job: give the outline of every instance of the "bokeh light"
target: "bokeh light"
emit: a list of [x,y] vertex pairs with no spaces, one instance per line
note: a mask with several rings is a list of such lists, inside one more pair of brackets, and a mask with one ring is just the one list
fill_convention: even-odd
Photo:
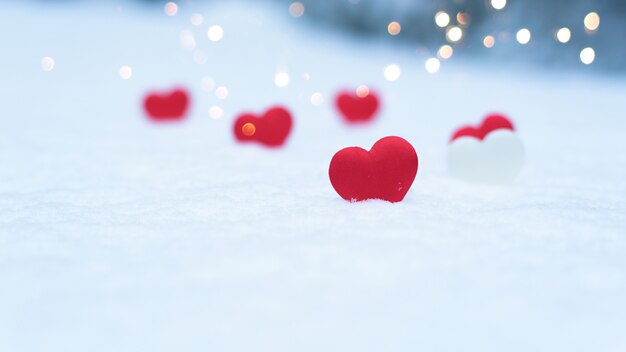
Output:
[[202,89],[208,92],[211,92],[215,87],[215,82],[213,78],[209,76],[204,76],[201,81],[201,85]]
[[398,35],[401,31],[401,26],[398,22],[394,21],[390,23],[389,24],[387,30],[390,35],[394,36]]
[[211,106],[209,109],[209,116],[213,119],[220,119],[223,115],[223,110],[221,107],[217,106]]
[[519,30],[518,30],[516,34],[516,39],[518,42],[519,43],[523,45],[528,44],[531,39],[531,33],[527,28],[523,28]]
[[49,72],[53,70],[55,65],[55,63],[54,59],[48,56],[46,56],[41,59],[41,67],[45,72]]
[[195,51],[193,55],[193,59],[196,64],[205,64],[208,60],[208,55],[203,51]]
[[426,71],[432,74],[438,72],[440,68],[440,61],[436,58],[428,58],[425,63],[425,67]]
[[174,16],[177,14],[178,10],[178,5],[174,2],[169,2],[165,4],[164,9],[165,14],[169,16]]
[[191,21],[192,25],[197,26],[201,25],[204,21],[204,19],[202,15],[198,13],[194,13],[191,17]]
[[128,66],[122,66],[119,70],[119,74],[122,79],[127,80],[131,78],[132,76],[132,68]]
[[584,19],[584,24],[585,28],[589,31],[596,31],[598,28],[600,24],[600,19],[599,15],[595,12],[591,12],[586,15]]
[[285,87],[289,84],[290,80],[290,79],[289,75],[285,72],[278,72],[275,76],[274,78],[274,82],[277,87]]
[[223,35],[223,29],[220,25],[214,25],[209,28],[207,34],[210,41],[216,42],[222,39]]
[[215,94],[218,99],[223,100],[227,98],[229,93],[228,89],[224,86],[220,86],[215,89]]
[[401,74],[401,70],[398,64],[389,64],[384,70],[384,76],[387,80],[392,82],[398,80]]
[[196,46],[196,41],[194,35],[191,31],[185,30],[181,32],[179,37],[180,43],[183,48],[184,49],[189,51],[193,50]]
[[559,42],[563,43],[567,43],[571,38],[571,31],[567,28],[566,27],[559,29],[556,33],[556,38]]
[[242,127],[242,132],[244,135],[249,137],[254,135],[256,132],[256,126],[252,123],[245,123]]
[[304,13],[305,9],[304,5],[301,2],[297,1],[290,4],[289,8],[289,12],[291,16],[297,18],[301,17]]
[[495,38],[491,35],[487,35],[489,36],[485,36],[483,40],[483,45],[487,48],[492,48],[495,44]]
[[356,90],[356,95],[360,98],[362,98],[367,97],[370,93],[369,87],[365,85],[359,85]]
[[451,26],[453,27],[449,27],[446,33],[446,38],[451,42],[457,42],[462,39],[463,33],[463,32],[461,28],[456,26]]
[[588,65],[592,63],[595,59],[595,52],[593,48],[589,47],[583,49],[580,53],[580,59],[583,64]]
[[435,21],[436,25],[443,28],[447,26],[450,22],[450,17],[446,12],[442,11],[438,12],[437,12],[435,16]]
[[494,9],[498,10],[502,10],[506,5],[507,4],[507,0],[491,0],[491,5]]
[[319,106],[323,104],[323,96],[321,93],[317,92],[311,95],[310,101],[313,106]]
[[440,47],[437,53],[438,57],[445,60],[445,59],[449,59],[453,54],[453,48],[449,45],[444,45]]

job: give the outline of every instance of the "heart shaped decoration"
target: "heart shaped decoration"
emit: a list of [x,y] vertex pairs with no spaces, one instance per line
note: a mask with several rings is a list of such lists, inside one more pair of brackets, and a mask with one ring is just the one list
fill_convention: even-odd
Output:
[[491,184],[502,184],[512,182],[519,174],[524,164],[525,154],[523,143],[514,132],[512,123],[505,117],[501,115],[492,115],[483,121],[480,128],[464,127],[455,132],[448,146],[446,159],[449,172],[453,177],[471,182]]
[[352,202],[373,199],[379,199],[394,202],[402,201],[409,190],[416,176],[418,168],[418,156],[411,144],[402,138],[393,136],[383,138],[376,142],[369,152],[359,147],[350,147],[342,149],[333,156],[329,169],[330,182],[337,193],[344,199]]
[[240,142],[256,142],[269,147],[278,147],[284,144],[291,130],[293,124],[291,115],[289,111],[282,107],[277,106],[269,109],[261,116],[250,113],[241,114],[235,121],[234,126],[234,134],[236,139]]
[[177,88],[165,93],[152,92],[147,94],[144,100],[144,108],[147,114],[152,120],[157,122],[176,121],[184,119],[190,101],[188,93],[183,88]]
[[336,98],[335,104],[345,121],[349,123],[362,123],[371,121],[374,118],[379,107],[379,99],[375,93],[370,91],[367,87],[362,86],[357,89],[356,94],[351,92],[345,91],[339,93]]
[[501,129],[507,129],[513,131],[515,130],[513,125],[511,121],[505,116],[500,114],[492,114],[487,116],[486,116],[478,127],[470,126],[464,126],[457,129],[453,134],[451,138],[451,142],[458,138],[466,136],[472,137],[476,138],[480,140],[484,139],[488,134],[496,130]]

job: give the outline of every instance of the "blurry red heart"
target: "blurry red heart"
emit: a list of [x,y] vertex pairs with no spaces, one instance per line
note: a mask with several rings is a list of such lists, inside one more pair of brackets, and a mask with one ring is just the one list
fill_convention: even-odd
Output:
[[369,152],[359,147],[351,147],[345,148],[336,153],[330,162],[329,175],[332,186],[343,199],[350,201],[361,201],[369,199],[380,199],[392,202],[399,202],[403,199],[414,181],[418,168],[418,157],[414,149],[409,142],[399,137],[384,137],[374,144]]
[[491,114],[484,118],[484,119],[479,127],[469,126],[465,126],[461,127],[455,131],[450,140],[451,142],[458,138],[466,136],[472,137],[476,138],[480,140],[484,139],[488,134],[496,130],[501,129],[508,129],[514,132],[514,127],[512,123],[506,116],[498,114]]
[[165,121],[177,121],[183,119],[188,108],[189,100],[188,93],[183,89],[179,88],[167,93],[161,93],[151,92],[145,97],[144,104],[144,108],[149,117],[154,121],[162,122]]
[[364,91],[359,91],[355,94],[351,92],[343,91],[345,92],[340,92],[336,99],[335,103],[337,108],[341,113],[345,121],[349,123],[353,123],[366,122],[372,120],[378,110],[379,104],[379,100],[375,93],[368,91],[366,87]]
[[280,107],[274,107],[267,110],[261,117],[250,113],[246,113],[239,116],[234,123],[234,133],[237,140],[241,142],[246,142],[255,141],[269,147],[277,147],[282,145],[286,140],[292,128],[292,118],[290,112],[284,108]]

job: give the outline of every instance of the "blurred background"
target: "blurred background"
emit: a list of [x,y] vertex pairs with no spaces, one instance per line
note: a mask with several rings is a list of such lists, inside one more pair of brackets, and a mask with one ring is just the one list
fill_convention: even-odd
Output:
[[[392,42],[397,45],[414,46],[419,53],[435,52],[440,59],[449,59],[455,56],[466,55],[470,58],[500,62],[525,62],[556,67],[569,68],[589,65],[597,69],[623,72],[626,68],[626,46],[622,43],[626,35],[626,1],[619,0],[380,0],[261,0],[253,3],[277,2],[285,5],[293,17],[300,17],[318,27],[325,27],[354,34],[365,40],[374,37],[392,37]],[[189,7],[198,4],[214,2],[234,2],[215,0],[181,0],[174,4]],[[164,7],[169,2],[161,0],[137,0],[152,7]],[[80,0],[57,0],[62,3],[81,2]],[[40,1],[49,3],[55,0]]]

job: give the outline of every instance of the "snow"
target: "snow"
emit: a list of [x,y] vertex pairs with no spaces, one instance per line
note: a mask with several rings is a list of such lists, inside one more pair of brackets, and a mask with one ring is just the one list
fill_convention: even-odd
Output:
[[[214,3],[181,8],[176,17],[166,17],[160,8],[138,8],[130,4],[99,3],[50,5],[6,2],[1,10],[0,121],[0,351],[623,351],[626,347],[626,256],[625,86],[623,77],[581,72],[545,71],[539,68],[488,66],[458,58],[443,62],[440,73],[429,75],[415,49],[341,36],[301,19],[288,18],[286,9],[251,3]],[[398,134],[412,143],[421,159],[418,175],[404,202],[394,204],[378,201],[351,204],[340,199],[330,185],[326,171],[333,153],[352,144],[368,148],[379,138]],[[452,180],[446,172],[445,155],[449,134],[461,124],[476,123],[490,111],[503,111],[514,120],[526,148],[526,166],[513,186],[484,186]],[[261,111],[274,103],[286,104],[295,114],[295,129],[284,150],[269,150],[233,142],[231,123],[241,111]],[[332,108],[332,96],[338,89],[366,83],[381,93],[385,107],[379,120],[369,127],[351,128],[343,125]],[[182,125],[152,125],[142,116],[140,99],[148,89],[168,87],[185,84],[194,96],[193,115]],[[180,31],[194,31],[198,49],[209,55],[206,65],[193,63],[193,54],[179,47]],[[227,87],[230,95],[223,101],[200,88],[204,75]],[[403,69],[398,82],[386,82],[382,69],[393,62]],[[214,44],[205,36],[209,25],[222,25],[225,37]],[[274,86],[274,75],[285,69],[292,79],[285,89]],[[55,59],[55,69],[46,73],[38,66],[45,55]],[[224,109],[224,118],[211,120],[207,110],[216,104]],[[193,27],[188,21],[193,11],[205,15],[203,26]],[[324,94],[324,106],[314,107],[308,100],[315,91]],[[122,81],[118,68],[130,65],[133,77]]]

